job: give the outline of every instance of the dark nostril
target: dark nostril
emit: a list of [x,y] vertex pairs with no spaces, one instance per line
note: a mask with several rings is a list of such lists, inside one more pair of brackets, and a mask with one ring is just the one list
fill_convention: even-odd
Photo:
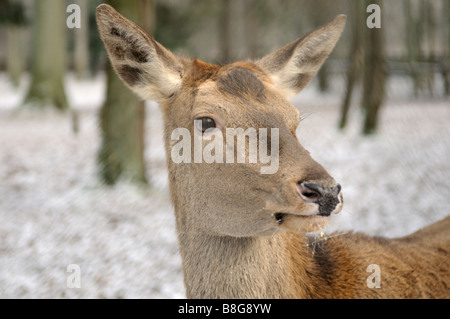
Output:
[[314,201],[318,200],[321,196],[322,195],[319,186],[315,184],[309,183],[298,183],[297,186],[299,192],[301,196],[305,198],[307,200]]
[[342,188],[340,184],[337,184],[337,186],[338,194],[339,194]]

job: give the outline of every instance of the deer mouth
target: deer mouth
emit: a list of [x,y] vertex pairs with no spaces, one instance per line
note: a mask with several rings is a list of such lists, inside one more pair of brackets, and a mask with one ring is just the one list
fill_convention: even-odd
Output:
[[274,214],[274,215],[276,221],[279,225],[283,224],[283,223],[285,219],[285,215],[286,217],[287,213],[284,213],[278,212]]
[[289,218],[298,218],[306,220],[319,219],[327,219],[331,216],[328,213],[327,215],[323,214],[305,215],[294,214],[290,213],[280,212],[274,213],[274,217],[276,221],[279,225],[281,225]]
[[338,200],[324,209],[323,206],[319,205],[318,213],[314,214],[303,214],[283,212],[278,212],[274,213],[274,217],[276,221],[279,225],[283,224],[287,218],[297,218],[306,220],[311,219],[322,219],[326,220],[330,218],[330,216],[334,214],[338,214],[342,209],[343,203],[342,195],[340,194]]
[[304,201],[302,203],[293,205],[278,205],[270,202],[266,203],[266,209],[272,211],[272,216],[277,226],[292,232],[300,233],[304,233],[316,231],[325,228],[331,219],[330,217],[341,212],[343,205],[343,196],[339,189],[332,194],[323,194],[313,201],[302,200]]
[[328,224],[330,220],[330,215],[326,215],[326,216],[318,214],[306,215],[294,214],[292,213],[278,212],[273,215],[278,226],[286,231],[290,232],[299,233],[308,233],[317,231],[325,228]]

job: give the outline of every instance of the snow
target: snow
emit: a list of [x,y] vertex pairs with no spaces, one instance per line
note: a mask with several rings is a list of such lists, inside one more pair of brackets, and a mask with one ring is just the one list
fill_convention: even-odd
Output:
[[[0,298],[183,298],[185,294],[173,212],[169,196],[162,135],[162,117],[155,103],[148,103],[146,149],[150,187],[140,188],[124,183],[108,188],[97,181],[96,156],[99,144],[98,112],[104,97],[104,76],[79,82],[69,75],[65,81],[72,111],[64,114],[50,110],[18,109],[28,82],[26,76],[17,90],[10,86],[4,74],[0,76]],[[293,101],[304,116],[297,133],[302,145],[309,150],[314,158],[328,169],[343,188],[345,204],[343,212],[333,218],[329,231],[355,231],[390,237],[402,236],[449,215],[450,194],[449,127],[450,113],[449,101],[441,98],[412,98],[402,90],[401,95],[391,88],[388,102],[383,109],[379,135],[361,138],[359,111],[352,111],[349,126],[343,133],[336,129],[342,87],[337,86],[330,94],[319,94],[312,85]],[[72,274],[66,268],[73,264],[79,265],[81,273],[81,288],[68,288],[67,281]],[[76,135],[72,129],[74,114],[79,117],[79,131]]]

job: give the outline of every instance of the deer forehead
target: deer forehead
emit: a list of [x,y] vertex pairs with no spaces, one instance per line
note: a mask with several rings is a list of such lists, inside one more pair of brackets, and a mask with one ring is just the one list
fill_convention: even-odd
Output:
[[[232,65],[223,67],[219,70],[215,76],[198,85],[193,111],[194,115],[204,116],[217,114],[231,121],[235,120],[249,126],[253,125],[256,127],[275,127],[286,126],[291,130],[295,129],[298,124],[299,115],[299,111],[280,94],[273,84],[270,78],[261,70],[255,66],[248,64],[237,63]],[[246,124],[241,122],[246,120]]]

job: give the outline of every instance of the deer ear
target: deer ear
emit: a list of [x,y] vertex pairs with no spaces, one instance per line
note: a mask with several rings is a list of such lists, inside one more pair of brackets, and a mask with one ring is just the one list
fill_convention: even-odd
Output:
[[181,82],[183,71],[182,65],[178,59],[169,51],[149,36],[138,26],[121,15],[110,6],[103,4],[97,7],[96,15],[99,33],[108,53],[111,63],[119,77],[136,93],[143,99],[150,99],[158,101],[172,96],[178,89]]
[[346,20],[346,15],[338,15],[329,23],[319,28],[259,60],[255,63],[269,73],[278,89],[284,94],[286,98],[291,98],[297,94],[311,81],[335,46],[344,28]]

